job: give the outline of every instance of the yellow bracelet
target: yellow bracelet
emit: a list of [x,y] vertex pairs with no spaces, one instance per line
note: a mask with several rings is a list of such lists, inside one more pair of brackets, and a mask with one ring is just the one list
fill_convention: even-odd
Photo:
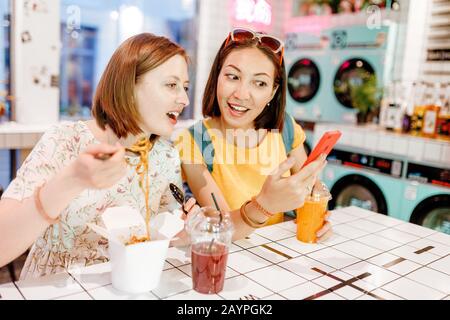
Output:
[[248,217],[246,212],[245,209],[246,205],[247,205],[252,201],[250,200],[246,202],[241,206],[240,211],[241,216],[244,222],[249,226],[256,229],[256,228],[260,228],[266,226],[268,222],[268,218],[265,222],[261,223],[259,223],[255,222]]
[[59,217],[55,219],[50,217],[45,211],[42,205],[40,198],[40,192],[42,188],[45,184],[36,188],[35,192],[34,193],[34,200],[36,208],[40,215],[51,225],[52,225],[59,222]]

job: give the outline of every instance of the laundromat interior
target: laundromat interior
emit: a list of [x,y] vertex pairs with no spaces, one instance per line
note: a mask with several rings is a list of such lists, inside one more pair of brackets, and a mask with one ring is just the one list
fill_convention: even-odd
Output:
[[[167,37],[184,48],[189,56],[189,104],[180,116],[172,137],[202,119],[202,97],[217,50],[233,28],[245,28],[274,36],[283,41],[283,56],[286,74],[286,110],[306,133],[304,147],[308,155],[326,131],[338,130],[343,134],[328,156],[328,163],[319,177],[331,193],[328,210],[356,207],[450,235],[450,0],[444,0],[127,0],[0,0],[0,195],[5,192],[16,174],[44,133],[53,125],[66,121],[83,121],[91,118],[93,98],[103,72],[115,49],[126,39],[141,32],[148,32]],[[0,269],[0,284],[17,280],[27,254]]]

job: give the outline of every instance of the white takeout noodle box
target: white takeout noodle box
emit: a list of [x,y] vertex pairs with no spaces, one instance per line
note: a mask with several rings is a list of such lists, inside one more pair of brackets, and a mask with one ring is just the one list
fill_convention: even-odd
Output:
[[158,286],[170,242],[173,237],[184,228],[184,220],[180,218],[183,213],[179,210],[174,210],[173,213],[169,212],[160,213],[150,219],[150,233],[151,241],[144,242],[130,245],[125,245],[133,235],[140,237],[146,235],[145,220],[138,210],[128,207],[115,207],[106,209],[102,216],[105,228],[100,227],[96,225],[88,224],[94,231],[109,239],[109,248],[110,260],[112,269],[111,274],[113,287],[119,290],[131,293],[140,293],[150,291]]

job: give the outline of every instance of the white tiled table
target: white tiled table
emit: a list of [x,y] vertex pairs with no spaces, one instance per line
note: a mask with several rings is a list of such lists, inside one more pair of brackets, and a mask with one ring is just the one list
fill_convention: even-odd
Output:
[[0,299],[227,299],[374,299],[450,299],[450,236],[355,207],[335,210],[331,218],[335,231],[330,238],[319,244],[303,244],[295,239],[296,225],[291,221],[257,230],[249,238],[235,242],[230,251],[224,290],[216,295],[201,295],[192,290],[189,248],[170,248],[159,286],[153,291],[138,295],[131,295],[115,290],[111,285],[109,264],[102,264],[84,268],[69,270],[65,273],[34,280],[0,285]]

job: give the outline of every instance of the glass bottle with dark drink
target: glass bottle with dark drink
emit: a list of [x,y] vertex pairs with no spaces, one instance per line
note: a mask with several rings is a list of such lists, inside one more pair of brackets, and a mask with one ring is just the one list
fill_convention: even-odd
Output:
[[403,116],[402,125],[402,133],[409,133],[411,129],[412,118],[414,111],[414,107],[415,99],[417,92],[417,83],[413,82],[410,87],[410,90],[407,90],[407,95],[406,93],[407,98],[405,100],[406,105],[405,106],[405,111]]

